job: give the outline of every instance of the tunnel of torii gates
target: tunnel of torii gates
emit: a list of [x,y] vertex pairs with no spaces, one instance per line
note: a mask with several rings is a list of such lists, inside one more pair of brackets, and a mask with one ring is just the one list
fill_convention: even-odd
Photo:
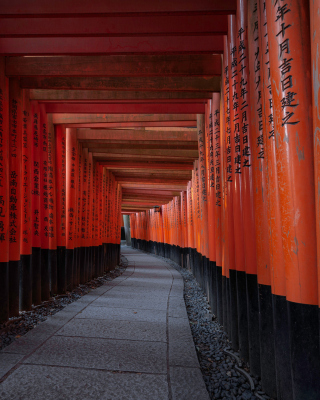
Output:
[[251,374],[261,376],[263,389],[275,399],[320,400],[319,313],[320,239],[320,147],[319,72],[320,12],[319,1],[294,0],[153,1],[85,2],[35,0],[29,4],[20,0],[1,0],[0,9],[0,323],[25,311],[57,294],[66,292],[114,267],[119,262],[122,215],[130,216],[132,246],[170,258],[192,271],[208,296],[213,312],[228,334],[233,347],[250,364]]

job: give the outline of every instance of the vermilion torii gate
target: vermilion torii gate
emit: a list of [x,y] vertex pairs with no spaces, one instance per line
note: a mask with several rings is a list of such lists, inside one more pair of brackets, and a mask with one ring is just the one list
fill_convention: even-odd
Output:
[[261,376],[263,388],[273,399],[320,399],[319,307],[320,245],[319,220],[319,51],[319,2],[291,0],[249,0],[123,1],[119,2],[58,0],[36,0],[29,4],[18,0],[0,1],[0,323],[59,293],[63,293],[101,274],[119,262],[121,215],[130,214],[132,246],[171,258],[192,270],[206,292],[213,311],[228,334],[233,347],[250,366],[251,373]]

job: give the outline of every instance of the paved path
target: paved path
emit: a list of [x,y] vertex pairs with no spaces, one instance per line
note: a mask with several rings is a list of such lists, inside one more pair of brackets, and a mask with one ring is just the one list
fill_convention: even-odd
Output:
[[125,246],[121,250],[128,260],[129,266],[123,275],[100,287],[67,307],[44,322],[0,352],[0,400],[63,400],[67,399],[122,400],[209,400],[199,368],[183,298],[183,281],[181,275],[164,261]]

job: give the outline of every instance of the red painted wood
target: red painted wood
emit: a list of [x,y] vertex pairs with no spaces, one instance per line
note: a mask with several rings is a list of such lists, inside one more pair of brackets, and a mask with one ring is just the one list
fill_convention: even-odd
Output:
[[1,171],[0,176],[0,262],[9,262],[9,168],[5,168],[9,163],[9,85],[9,81],[4,72],[4,58],[0,58],[0,116],[1,114],[0,123],[0,167]]
[[100,77],[115,76],[212,76],[221,74],[221,56],[216,54],[180,55],[154,55],[148,56],[142,55],[136,56],[132,55],[120,56],[105,55],[99,56],[83,56],[47,57],[11,57],[6,59],[6,74],[8,77],[19,76],[58,76],[62,77],[71,76],[80,76],[89,77],[96,76]]
[[50,37],[12,38],[0,38],[0,55],[85,55],[90,54],[94,55],[103,54],[174,54],[198,54],[205,53],[209,54],[222,52],[223,40],[223,35],[199,35],[195,36],[153,36],[131,37],[109,37],[108,39],[101,37],[66,37],[62,38]]
[[65,15],[83,14],[87,15],[98,14],[105,14],[142,13],[191,13],[192,16],[195,13],[220,13],[225,14],[234,13],[236,9],[236,0],[226,0],[223,2],[218,2],[210,0],[189,0],[173,2],[169,0],[156,1],[152,2],[148,0],[137,0],[133,2],[130,0],[122,0],[120,4],[117,0],[111,0],[107,2],[104,0],[94,0],[89,3],[85,0],[80,0],[76,2],[76,8],[73,0],[56,0],[53,2],[49,0],[36,0],[29,4],[21,0],[13,0],[9,2],[5,0],[1,0],[1,15],[40,15],[44,14]]
[[9,247],[10,261],[20,261],[20,243],[21,221],[21,185],[22,181],[21,170],[22,133],[22,92],[19,86],[19,81],[16,79],[10,79],[9,82],[9,212]]
[[31,186],[32,182],[31,178],[32,156],[32,125],[31,106],[29,100],[29,95],[28,91],[24,91],[23,96],[23,111],[22,130],[22,148],[21,171],[21,198],[22,196],[21,205],[21,238],[20,253],[24,255],[30,255],[32,247],[32,237],[31,233],[32,221],[32,217]]
[[93,36],[107,37],[114,36],[134,36],[150,34],[155,35],[165,35],[169,34],[184,35],[193,33],[202,34],[223,34],[227,32],[227,15],[219,15],[209,14],[207,15],[177,15],[173,16],[169,15],[154,16],[150,15],[122,16],[99,16],[87,17],[83,16],[63,18],[26,17],[8,18],[4,17],[0,18],[0,36],[5,37],[26,37],[43,36],[41,37],[56,36],[60,37]]
[[55,151],[56,173],[56,206],[57,228],[57,246],[66,246],[66,142],[65,129],[60,125],[55,125],[56,147]]
[[152,103],[146,103],[138,104],[140,103],[126,104],[95,104],[89,103],[85,104],[59,103],[48,103],[45,105],[47,113],[80,113],[87,114],[100,113],[121,114],[125,113],[129,114],[146,113],[157,113],[161,114],[166,113],[188,113],[192,114],[196,113],[200,114],[204,114],[204,104],[198,103],[193,104],[185,103],[158,103],[160,104]]

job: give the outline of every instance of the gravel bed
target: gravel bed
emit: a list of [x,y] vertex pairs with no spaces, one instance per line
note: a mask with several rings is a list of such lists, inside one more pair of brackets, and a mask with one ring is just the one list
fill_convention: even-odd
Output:
[[[202,374],[211,399],[225,399],[241,400],[266,399],[273,400],[262,391],[260,380],[255,377],[251,376],[254,384],[254,391],[251,390],[248,379],[234,368],[238,365],[235,359],[224,352],[225,348],[240,358],[239,353],[232,350],[227,335],[212,313],[206,295],[196,280],[192,273],[170,260],[159,256],[155,256],[164,260],[181,273],[184,281],[184,296],[190,325],[197,354]],[[241,359],[243,370],[249,373],[249,366]]]
[[101,286],[106,282],[114,279],[122,274],[126,269],[128,262],[124,256],[121,256],[120,266],[118,266],[113,270],[106,273],[102,276],[92,280],[83,285],[80,285],[71,292],[53,297],[48,301],[44,302],[37,306],[33,306],[31,311],[19,313],[19,317],[10,318],[6,323],[0,324],[0,351],[16,339],[22,336],[32,329],[41,322],[46,320],[48,316],[55,314],[71,303],[78,300],[78,299],[87,294],[92,290]]

